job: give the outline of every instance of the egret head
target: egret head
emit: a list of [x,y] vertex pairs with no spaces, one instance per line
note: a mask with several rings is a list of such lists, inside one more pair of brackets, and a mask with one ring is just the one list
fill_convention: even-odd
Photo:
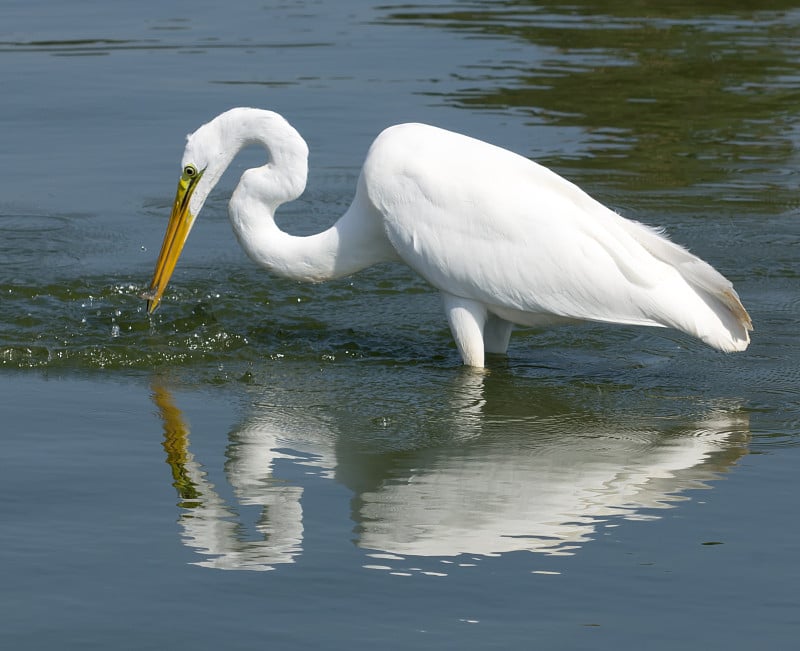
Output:
[[188,136],[182,160],[182,171],[166,232],[149,290],[142,296],[147,299],[147,313],[152,313],[159,303],[192,227],[208,196],[227,168],[238,151],[249,145],[262,145],[267,151],[268,163],[255,170],[249,170],[242,176],[251,179],[246,192],[252,193],[272,209],[282,202],[293,199],[301,194],[306,183],[308,148],[302,138],[286,120],[276,113],[259,109],[241,107],[231,109],[219,115]]

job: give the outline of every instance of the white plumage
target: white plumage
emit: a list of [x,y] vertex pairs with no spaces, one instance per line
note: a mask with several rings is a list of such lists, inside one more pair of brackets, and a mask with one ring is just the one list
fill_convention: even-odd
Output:
[[248,144],[259,144],[269,152],[267,165],[245,171],[230,201],[230,219],[241,246],[256,263],[286,277],[315,282],[348,275],[375,263],[402,260],[440,291],[453,335],[465,365],[483,366],[485,352],[505,353],[513,324],[536,326],[585,321],[672,327],[692,335],[723,351],[745,350],[752,324],[731,283],[711,266],[651,228],[619,216],[552,171],[510,151],[458,134],[423,124],[402,124],[385,129],[369,148],[351,206],[332,227],[316,235],[297,238],[280,230],[273,219],[277,206],[300,196],[306,185],[308,148],[299,133],[278,114],[258,109],[236,108],[222,114],[189,135],[183,159],[184,172],[148,299],[150,312],[157,306],[192,225],[205,200],[237,152]]

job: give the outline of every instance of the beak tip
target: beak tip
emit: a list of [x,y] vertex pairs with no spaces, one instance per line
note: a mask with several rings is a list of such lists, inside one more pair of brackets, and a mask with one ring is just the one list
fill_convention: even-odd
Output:
[[145,299],[146,301],[146,310],[148,315],[151,315],[156,309],[160,302],[160,298],[159,293],[156,288],[152,288],[148,291],[140,294],[140,298]]

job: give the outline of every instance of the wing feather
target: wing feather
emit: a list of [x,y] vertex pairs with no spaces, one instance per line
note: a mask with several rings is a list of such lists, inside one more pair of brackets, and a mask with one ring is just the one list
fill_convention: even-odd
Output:
[[[383,216],[386,233],[401,258],[438,289],[508,311],[575,319],[676,327],[704,338],[705,316],[693,317],[688,312],[710,310],[716,318],[746,331],[752,325],[730,282],[706,263],[651,228],[617,215],[573,184],[544,167],[502,148],[434,127],[413,124],[391,127],[376,139],[364,165],[365,185],[371,202]],[[733,320],[717,312],[733,313]]]

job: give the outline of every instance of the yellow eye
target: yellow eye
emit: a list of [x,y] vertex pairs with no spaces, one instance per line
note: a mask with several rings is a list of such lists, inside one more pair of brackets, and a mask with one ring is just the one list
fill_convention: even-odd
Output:
[[184,168],[183,172],[186,177],[191,178],[195,177],[197,174],[197,169],[192,165],[188,165]]

